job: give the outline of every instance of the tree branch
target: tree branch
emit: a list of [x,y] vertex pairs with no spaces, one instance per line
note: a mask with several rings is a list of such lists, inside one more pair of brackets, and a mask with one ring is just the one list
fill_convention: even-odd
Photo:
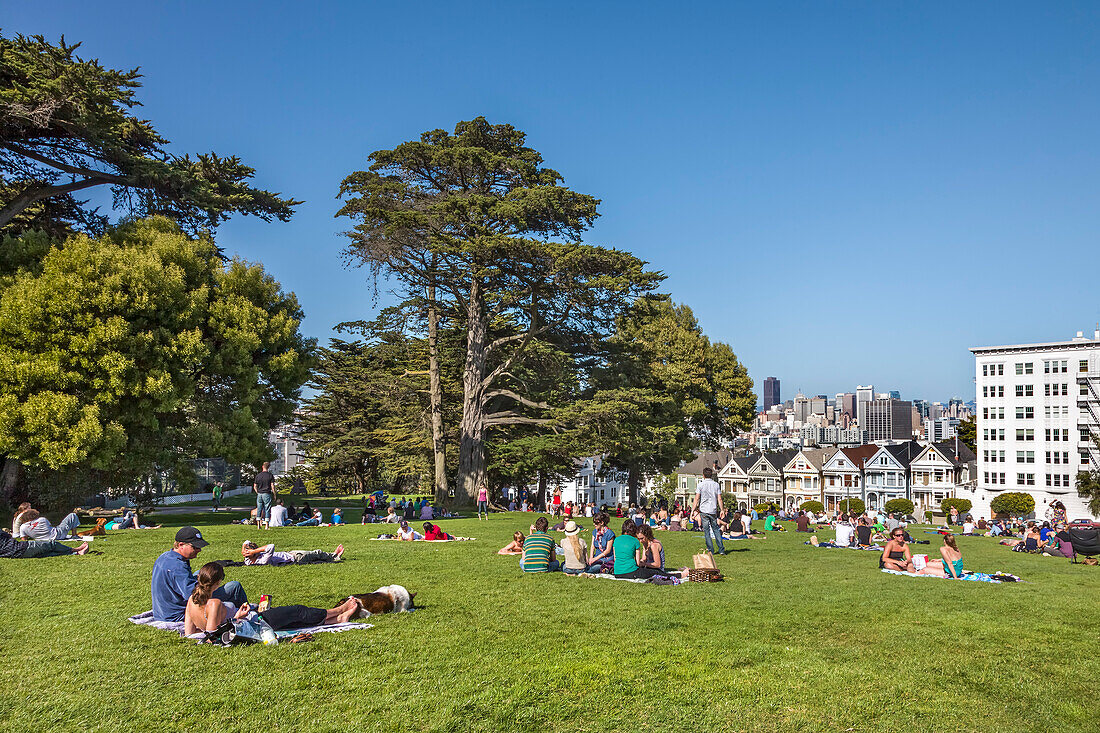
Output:
[[100,179],[100,182],[133,187],[143,187],[122,176],[70,165],[60,161],[52,159],[35,152],[6,142],[3,146],[22,156],[27,157],[71,175],[85,177],[91,179]]
[[508,397],[526,406],[539,409],[546,409],[550,406],[544,402],[535,402],[520,395],[510,390],[502,389],[487,392],[483,394],[483,404],[487,404],[489,400],[494,397],[501,396]]
[[18,195],[0,211],[0,227],[7,225],[16,215],[37,201],[65,194],[106,183],[106,181],[88,179],[55,186],[31,186]]
[[483,421],[483,426],[490,427],[501,425],[506,425],[523,424],[530,425],[547,424],[556,421],[550,418],[532,418],[519,415],[512,413],[494,413],[487,416]]

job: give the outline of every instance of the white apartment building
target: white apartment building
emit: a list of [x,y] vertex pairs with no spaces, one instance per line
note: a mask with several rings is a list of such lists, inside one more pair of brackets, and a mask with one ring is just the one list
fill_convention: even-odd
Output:
[[1001,492],[1018,491],[1034,495],[1036,517],[1043,518],[1052,500],[1062,501],[1071,520],[1091,516],[1075,488],[1075,477],[1079,470],[1100,470],[1100,450],[1090,438],[1100,434],[1100,329],[1091,340],[1080,332],[1070,341],[970,348],[976,359],[977,437],[977,482],[970,492],[959,491],[958,496],[972,500],[974,516],[991,516],[989,504]]

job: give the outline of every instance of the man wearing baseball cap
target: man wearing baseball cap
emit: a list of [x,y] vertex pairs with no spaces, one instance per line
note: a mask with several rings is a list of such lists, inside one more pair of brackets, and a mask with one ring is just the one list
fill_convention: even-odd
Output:
[[[160,555],[155,562],[152,574],[151,590],[154,620],[165,622],[183,622],[187,602],[197,581],[196,575],[192,572],[189,561],[197,556],[203,547],[209,544],[198,529],[188,526],[180,529],[176,534],[173,548]],[[248,602],[243,588],[238,581],[230,581],[214,591],[212,597],[233,604],[239,608]]]

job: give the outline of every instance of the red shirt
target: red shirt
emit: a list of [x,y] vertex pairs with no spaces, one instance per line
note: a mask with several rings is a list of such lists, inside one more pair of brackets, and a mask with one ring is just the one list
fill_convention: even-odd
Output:
[[564,509],[564,516],[569,517],[571,517],[573,512],[573,508],[571,506],[567,505],[566,505]]
[[432,525],[430,530],[425,531],[424,540],[439,540],[450,539],[449,535],[436,525]]

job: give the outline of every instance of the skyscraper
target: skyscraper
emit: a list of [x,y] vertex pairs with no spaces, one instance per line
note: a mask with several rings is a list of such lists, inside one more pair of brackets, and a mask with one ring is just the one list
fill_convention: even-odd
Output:
[[763,408],[766,413],[772,406],[782,403],[780,391],[780,380],[775,377],[767,377],[764,382],[763,391]]
[[856,418],[860,428],[867,429],[867,421],[866,404],[875,399],[874,386],[872,385],[865,386],[859,385],[856,391]]

